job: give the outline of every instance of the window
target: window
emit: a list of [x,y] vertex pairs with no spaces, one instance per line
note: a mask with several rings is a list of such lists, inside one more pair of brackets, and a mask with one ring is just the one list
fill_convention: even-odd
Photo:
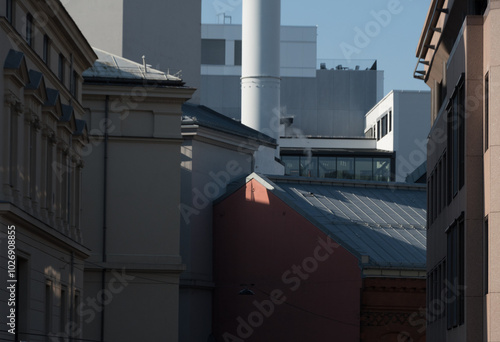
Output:
[[201,64],[216,65],[225,65],[226,43],[224,39],[202,39],[201,54]]
[[16,180],[18,174],[17,170],[18,156],[17,148],[18,140],[18,117],[16,113],[15,114],[16,109],[13,105],[11,108],[10,123],[10,141],[9,143],[10,147],[9,154],[9,185],[14,188],[17,184]]
[[45,34],[43,40],[43,54],[42,58],[46,65],[51,64],[49,63],[50,49],[50,41],[48,35]]
[[347,158],[343,157],[341,158],[337,158],[337,178],[342,179],[354,179],[354,158]]
[[300,176],[309,177],[317,177],[317,157],[301,157],[300,164]]
[[381,122],[381,128],[382,132],[381,133],[381,137],[384,137],[388,132],[388,115],[386,115],[382,117]]
[[465,167],[465,89],[462,76],[461,80],[453,93],[447,106],[447,128],[448,174],[448,203],[450,203],[452,198],[456,195],[463,185],[465,180],[464,175]]
[[484,90],[484,152],[488,151],[489,145],[489,74],[487,73],[485,77]]
[[365,133],[365,137],[368,138],[372,138],[374,134],[373,132],[373,128],[368,129]]
[[67,287],[64,285],[61,286],[60,307],[60,323],[59,321],[60,327],[60,332],[64,332],[66,331],[67,317]]
[[235,40],[234,51],[234,65],[240,66],[241,64],[242,66],[242,41],[240,40]]
[[71,94],[75,97],[77,97],[78,93],[78,73],[75,71],[72,72],[71,85]]
[[[81,295],[79,290],[75,290],[73,308],[72,318],[73,324],[73,332],[77,332],[80,331],[80,322],[81,318],[80,314],[81,296]],[[75,337],[79,337],[79,333],[75,333],[72,337],[77,338]]]
[[29,172],[30,170],[29,177],[29,190],[31,200],[36,200],[36,190],[37,162],[36,164],[37,156],[37,148],[36,144],[37,140],[37,128],[32,124],[30,127],[29,151]]
[[389,127],[388,131],[391,132],[392,130],[392,110],[389,111],[389,116],[388,121]]
[[14,4],[13,1],[15,0],[6,0],[6,18],[8,22],[12,24],[13,22],[13,18],[14,12],[13,8]]
[[26,19],[26,40],[29,46],[33,47],[34,34],[33,33],[33,16],[29,13],[28,12]]
[[371,157],[356,157],[334,156],[288,156],[284,155],[281,159],[285,165],[285,176],[294,176],[345,179],[354,179],[370,181],[382,181],[387,182],[392,180],[392,159],[389,157],[381,157],[377,158]]
[[60,81],[64,84],[65,72],[65,59],[62,53],[59,54],[58,65],[58,77]]
[[447,283],[448,287],[446,292],[447,294],[447,326],[449,330],[464,323],[464,306],[465,302],[464,285],[464,255],[465,251],[464,240],[464,221],[463,215],[447,229]]
[[299,176],[300,162],[300,157],[298,156],[283,156],[282,159],[285,165],[285,175],[290,176]]
[[45,308],[44,312],[45,322],[45,334],[47,337],[47,341],[49,341],[49,336],[52,332],[52,285],[51,281],[47,281],[45,287]]
[[356,158],[355,161],[355,179],[362,180],[372,180],[373,178],[373,165],[372,158]]
[[377,141],[380,140],[381,136],[380,131],[381,127],[380,126],[380,121],[377,121]]
[[335,157],[319,157],[319,177],[322,178],[336,178],[337,176],[337,158]]

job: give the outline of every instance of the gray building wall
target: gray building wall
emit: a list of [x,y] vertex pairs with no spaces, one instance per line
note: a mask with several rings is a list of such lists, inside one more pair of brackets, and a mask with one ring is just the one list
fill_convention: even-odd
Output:
[[[282,77],[281,88],[281,96],[282,116],[294,116],[293,128],[302,135],[309,136],[347,137],[364,136],[364,115],[382,98],[383,88],[383,71],[369,70],[316,70],[316,77]],[[241,116],[241,97],[240,76],[202,75],[201,84],[200,103],[230,117],[240,120]],[[290,136],[291,132],[285,135]]]
[[[142,56],[146,55],[146,62],[154,68],[173,74],[181,71],[181,78],[185,81],[187,86],[198,88],[200,84],[201,42],[201,0],[186,0],[182,1],[166,0],[145,0],[141,1],[131,0],[87,0],[83,1],[65,1],[65,7],[74,19],[92,46],[132,60],[140,60]],[[197,92],[191,101],[197,101]]]
[[226,192],[226,184],[249,174],[253,171],[252,166],[252,152],[246,151],[242,147],[238,152],[238,147],[246,145],[241,138],[237,138],[238,145],[228,145],[220,139],[213,140],[197,136],[193,138],[185,137],[181,150],[181,224],[180,235],[182,259],[187,268],[181,275],[180,291],[179,334],[179,341],[207,341],[208,337],[212,331],[212,293],[213,289],[212,238],[212,202]]

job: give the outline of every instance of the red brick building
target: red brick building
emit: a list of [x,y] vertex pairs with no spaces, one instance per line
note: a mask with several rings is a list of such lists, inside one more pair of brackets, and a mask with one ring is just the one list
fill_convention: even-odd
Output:
[[421,186],[351,181],[320,181],[277,177],[270,180],[253,174],[214,205],[214,338],[218,341],[406,341],[409,335],[416,342],[425,341],[425,217],[426,193]]

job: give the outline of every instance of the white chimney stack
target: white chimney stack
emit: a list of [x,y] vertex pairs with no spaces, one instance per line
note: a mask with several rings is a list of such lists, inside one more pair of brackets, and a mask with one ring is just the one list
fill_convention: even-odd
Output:
[[[241,84],[242,90],[241,119],[242,123],[275,139],[279,144],[280,114],[280,34],[281,0],[243,0],[242,35],[242,71]],[[255,171],[267,174],[283,174],[284,171],[282,165],[274,161],[274,157],[279,157],[279,149],[264,148],[255,155]]]

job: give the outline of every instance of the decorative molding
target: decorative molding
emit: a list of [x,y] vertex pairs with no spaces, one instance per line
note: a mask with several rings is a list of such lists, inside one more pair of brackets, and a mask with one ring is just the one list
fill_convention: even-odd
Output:
[[386,326],[390,324],[406,325],[410,325],[409,320],[411,313],[405,312],[394,312],[387,311],[383,312],[361,312],[361,326]]

